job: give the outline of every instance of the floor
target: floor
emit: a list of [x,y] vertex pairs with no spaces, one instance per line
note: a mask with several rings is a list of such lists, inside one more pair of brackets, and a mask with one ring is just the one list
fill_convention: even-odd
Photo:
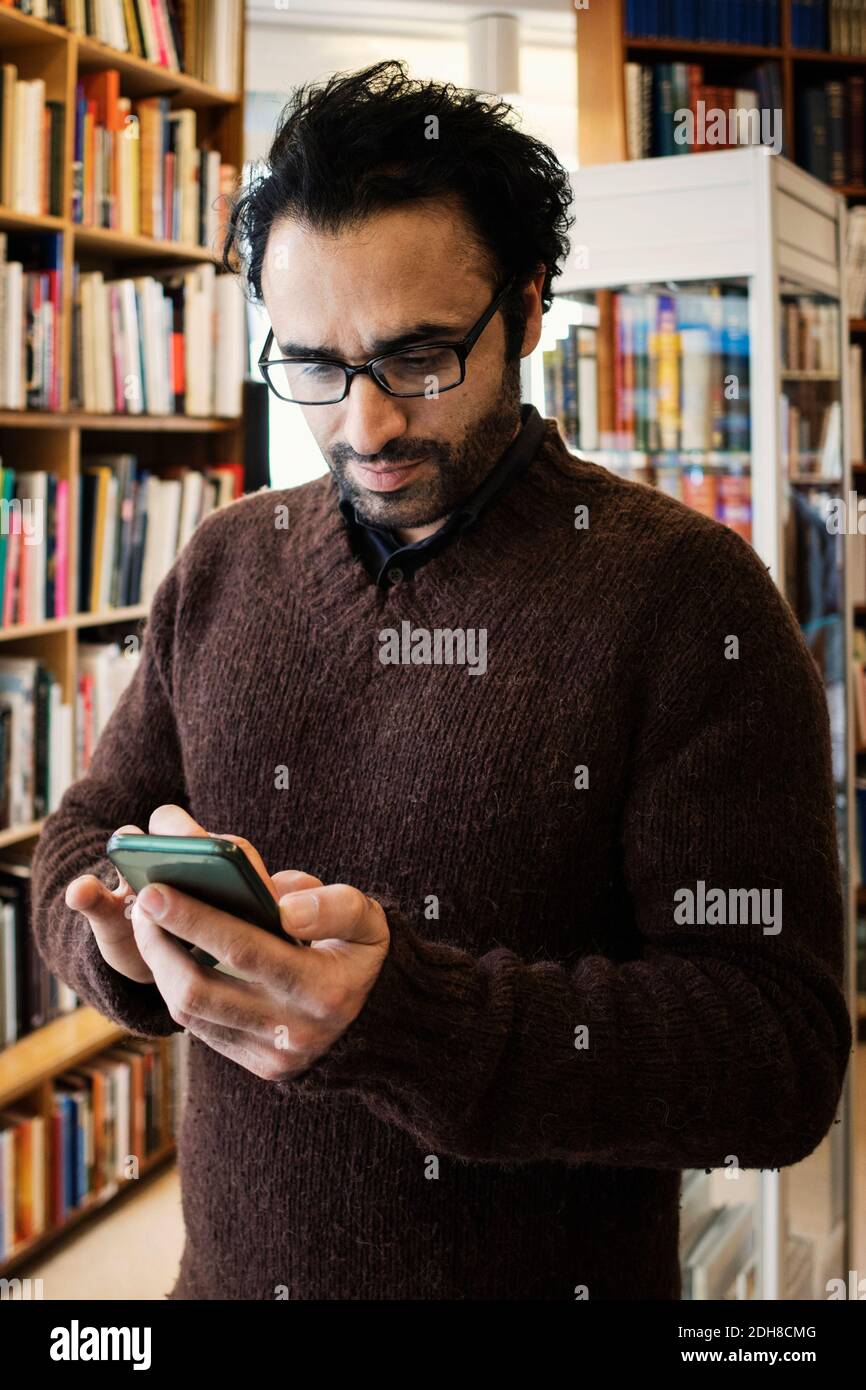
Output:
[[45,1300],[164,1300],[177,1276],[183,1244],[183,1226],[180,1202],[180,1187],[175,1164],[144,1180],[141,1191],[120,1200],[113,1209],[91,1219],[52,1253],[15,1273],[43,1279],[42,1295]]
[[[163,1300],[176,1279],[183,1243],[179,1180],[174,1165],[147,1180],[140,1191],[87,1224],[47,1258],[41,1258],[36,1267],[19,1270],[20,1275],[41,1276],[45,1300],[73,1299],[82,1300]],[[856,1071],[857,1093],[855,1100],[856,1145],[855,1202],[856,1222],[853,1238],[853,1264],[861,1279],[866,1277],[866,1043],[859,1046]]]

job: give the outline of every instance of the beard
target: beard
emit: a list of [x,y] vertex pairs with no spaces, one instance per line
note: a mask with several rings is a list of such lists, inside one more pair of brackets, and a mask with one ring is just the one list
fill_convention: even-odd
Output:
[[[374,456],[359,456],[346,444],[338,444],[326,452],[326,460],[342,494],[350,500],[362,521],[389,529],[427,526],[444,519],[477,488],[507,448],[520,424],[520,357],[505,365],[499,399],[487,412],[468,426],[460,441],[444,441],[418,436],[402,436],[390,441]],[[431,477],[410,481],[393,493],[375,493],[356,483],[347,470],[353,462],[399,467],[423,462],[435,464],[435,471]]]

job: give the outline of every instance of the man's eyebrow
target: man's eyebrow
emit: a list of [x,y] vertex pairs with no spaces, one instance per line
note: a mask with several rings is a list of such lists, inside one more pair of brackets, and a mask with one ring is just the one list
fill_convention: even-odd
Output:
[[[459,333],[460,325],[439,321],[422,321],[413,328],[398,336],[394,337],[375,339],[372,344],[371,356],[402,349],[413,345]],[[286,357],[314,357],[339,358],[340,354],[335,348],[326,345],[315,348],[295,342],[278,340],[279,351]]]

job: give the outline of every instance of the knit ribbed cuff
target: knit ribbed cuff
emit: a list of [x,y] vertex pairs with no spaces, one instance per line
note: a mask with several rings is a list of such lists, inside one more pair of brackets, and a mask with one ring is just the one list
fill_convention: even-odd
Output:
[[362,1090],[389,1083],[401,1087],[422,1081],[443,1042],[436,1022],[447,1007],[455,976],[455,965],[463,972],[473,961],[464,951],[447,945],[426,941],[412,928],[408,918],[392,900],[377,896],[389,924],[390,946],[378,976],[359,1014],[331,1047],[304,1072],[276,1083],[301,1094],[330,1090]]

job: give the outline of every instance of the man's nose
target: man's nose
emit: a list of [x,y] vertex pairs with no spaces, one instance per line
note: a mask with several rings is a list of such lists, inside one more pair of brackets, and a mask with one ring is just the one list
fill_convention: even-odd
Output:
[[390,440],[404,434],[407,424],[406,414],[402,401],[391,396],[370,377],[360,375],[351,379],[349,392],[344,402],[344,438],[357,455],[364,456],[375,456]]

